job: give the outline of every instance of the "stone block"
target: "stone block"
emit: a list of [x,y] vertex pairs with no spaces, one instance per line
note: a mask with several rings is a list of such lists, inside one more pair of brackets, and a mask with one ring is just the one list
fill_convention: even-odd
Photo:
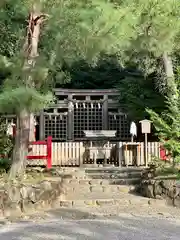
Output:
[[59,182],[51,182],[51,185],[52,189],[56,190],[56,192],[60,195],[61,192],[62,194],[63,190],[63,189],[61,181],[57,181]]
[[39,201],[41,196],[42,190],[38,188],[32,188],[30,192],[29,190],[28,199],[30,200],[34,203],[38,202]]
[[156,195],[155,198],[161,200],[163,200],[163,196],[159,195]]
[[154,196],[156,197],[157,196],[161,196],[163,192],[162,186],[159,184],[160,183],[156,181],[154,185]]
[[21,211],[25,213],[34,211],[35,207],[33,203],[30,201],[26,199],[27,200],[21,200],[20,205]]
[[47,181],[44,181],[39,184],[39,188],[44,190],[45,191],[53,190],[52,189],[52,187],[51,182]]
[[119,192],[126,193],[127,193],[135,191],[135,187],[131,186],[132,187],[126,186],[118,186],[117,188]]
[[61,181],[49,181],[47,180],[31,186],[21,185],[23,184],[15,185],[8,185],[0,190],[0,209],[6,217],[11,216],[21,215],[22,213],[31,212],[35,210],[42,209],[47,209],[50,207],[55,206],[59,207],[60,205],[67,206],[72,206],[73,202],[71,201],[65,201],[65,198],[63,192],[62,185]]
[[89,180],[89,184],[92,185],[102,185],[102,183],[103,181],[99,179],[91,179],[93,180]]
[[53,191],[52,190],[50,191],[43,191],[39,194],[41,195],[36,196],[36,199],[43,200],[43,201],[47,201],[52,198]]
[[119,186],[115,185],[109,185],[107,186],[102,186],[102,190],[103,192],[112,193],[116,193],[117,191],[117,194],[120,190]]
[[53,200],[50,205],[52,209],[53,208],[59,208],[60,207],[60,203],[59,199],[55,199],[57,200]]
[[116,202],[112,199],[103,199],[101,200],[96,200],[96,204],[100,206],[109,205],[114,205],[115,203]]
[[66,201],[60,201],[60,205],[59,203],[60,207],[72,207],[73,205],[73,201],[69,200],[64,200]]
[[4,207],[8,205],[10,201],[9,202],[9,197],[7,193],[4,189],[1,189],[0,192],[0,206],[3,210],[4,208]]
[[81,185],[88,184],[89,185],[90,184],[90,180],[86,179],[82,180],[79,180],[79,184]]
[[142,186],[144,187],[141,189],[141,192],[144,197],[152,198],[156,197],[154,195],[154,186],[150,184],[146,184]]
[[9,189],[8,190],[7,193],[11,202],[14,202],[19,203],[21,199],[20,188],[16,186],[11,186],[7,188]]
[[93,206],[97,205],[97,204],[96,200],[86,200],[85,199],[84,204],[89,206]]
[[174,179],[169,179],[167,180],[163,180],[159,181],[159,184],[164,188],[168,190],[173,188],[176,182]]
[[22,213],[20,206],[16,203],[11,203],[9,206],[4,208],[3,213],[4,217],[16,217],[21,215]]
[[98,186],[90,186],[89,189],[90,192],[99,192],[97,193],[102,192],[103,192],[103,187],[100,185],[96,185]]
[[69,182],[69,184],[79,184],[79,180],[77,179],[70,179]]
[[24,199],[28,199],[30,195],[31,197],[32,193],[33,191],[34,193],[34,188],[33,188],[30,186],[22,186],[20,189],[21,198]]
[[174,206],[179,208],[180,206],[180,197],[177,197],[177,198],[173,200],[173,204]]
[[43,200],[39,200],[39,201],[34,203],[33,206],[34,204],[34,209],[37,210],[41,210],[43,208],[45,210],[44,204],[45,206],[45,204]]

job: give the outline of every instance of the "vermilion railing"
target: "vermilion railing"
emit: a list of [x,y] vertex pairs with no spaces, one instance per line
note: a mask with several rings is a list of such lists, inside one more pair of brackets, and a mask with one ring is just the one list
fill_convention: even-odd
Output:
[[45,155],[28,155],[27,158],[29,160],[38,160],[43,159],[47,161],[47,169],[50,169],[52,166],[52,136],[47,137],[47,140],[43,141],[40,141],[30,142],[30,145],[46,145],[47,147],[47,154]]
[[169,154],[168,150],[163,147],[163,145],[161,145],[160,148],[160,159],[164,161],[169,161],[172,157],[170,153]]
[[[40,141],[30,142],[29,145],[43,145],[47,146],[46,155],[29,155],[27,156],[27,160],[46,160],[46,165],[47,169],[51,169],[52,167],[52,136],[48,136],[46,140],[42,141]],[[1,155],[0,156],[0,157],[4,158],[7,156]]]

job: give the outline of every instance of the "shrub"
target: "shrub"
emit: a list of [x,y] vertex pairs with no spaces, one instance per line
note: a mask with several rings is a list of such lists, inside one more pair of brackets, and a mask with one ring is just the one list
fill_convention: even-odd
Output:
[[178,92],[176,97],[167,99],[167,110],[162,113],[163,114],[158,114],[152,110],[148,109],[147,112],[148,112],[157,132],[157,134],[164,147],[168,150],[171,155],[173,159],[173,163],[179,163],[180,161],[180,99],[179,92]]
[[7,134],[7,125],[4,119],[2,118],[0,118],[0,168],[3,169],[7,170],[9,167],[11,162],[10,160],[13,148],[13,139],[9,136]]

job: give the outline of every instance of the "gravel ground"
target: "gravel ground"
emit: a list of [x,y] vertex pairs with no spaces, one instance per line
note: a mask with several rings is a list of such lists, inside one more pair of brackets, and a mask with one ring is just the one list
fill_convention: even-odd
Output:
[[0,240],[5,240],[58,240],[62,239],[67,240],[96,240],[105,239],[120,240],[180,240],[180,218],[164,215],[163,213],[154,215],[152,216],[146,213],[142,214],[132,213],[119,212],[117,216],[103,216],[99,214],[96,215],[91,213],[73,209],[57,209],[50,211],[44,215],[37,214],[28,219],[20,220],[15,223],[8,223],[0,227]]

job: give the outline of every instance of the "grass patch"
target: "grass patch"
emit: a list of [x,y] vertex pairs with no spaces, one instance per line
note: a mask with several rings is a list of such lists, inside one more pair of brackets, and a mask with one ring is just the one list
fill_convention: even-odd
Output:
[[0,186],[4,186],[5,184],[9,184],[13,183],[14,184],[18,184],[33,185],[38,183],[44,180],[45,180],[45,175],[44,177],[43,173],[32,173],[24,174],[23,178],[17,178],[12,181],[9,180],[9,176],[8,173],[5,172],[0,174]]
[[175,168],[171,166],[172,167],[164,167],[160,169],[157,169],[156,171],[157,175],[165,176],[170,175],[178,175],[179,173],[179,169]]
[[11,165],[11,160],[8,158],[0,158],[0,172],[1,174],[6,172],[6,174],[9,170]]
[[170,162],[162,161],[161,159],[154,157],[154,158],[151,163],[150,165],[155,169],[155,174],[156,176],[169,177],[171,176],[176,178],[179,179],[180,179],[180,166],[176,165],[174,167],[172,162]]

